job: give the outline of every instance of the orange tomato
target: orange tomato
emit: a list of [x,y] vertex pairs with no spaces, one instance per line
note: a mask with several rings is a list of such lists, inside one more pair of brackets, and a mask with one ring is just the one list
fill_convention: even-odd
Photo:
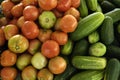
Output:
[[17,57],[17,55],[9,50],[6,50],[2,52],[1,57],[1,65],[4,66],[12,66],[16,63]]
[[39,33],[39,29],[35,22],[31,21],[25,21],[21,29],[23,34],[23,36],[24,34],[26,38],[27,37],[29,39],[34,39],[38,37]]
[[65,45],[66,44],[68,40],[68,36],[67,33],[60,31],[56,31],[51,34],[51,39],[56,41],[56,43],[57,41],[59,45]]
[[0,46],[3,46],[5,44],[6,38],[5,40],[5,35],[3,29],[0,28]]
[[34,21],[38,18],[39,14],[39,13],[38,9],[34,6],[30,5],[31,6],[26,6],[23,11],[23,15],[25,19],[26,20],[32,21],[30,20]]
[[64,15],[66,16],[62,17],[62,20],[61,18],[59,25],[60,23],[60,28],[62,31],[67,33],[75,31],[76,27],[77,29],[77,24],[78,24],[77,20],[74,16],[70,15]]
[[11,67],[4,67],[1,71],[1,76],[2,80],[15,80],[17,76],[17,70],[15,68]]
[[52,58],[49,60],[48,67],[50,71],[54,74],[60,74],[64,72],[66,68],[67,64],[64,58],[63,58],[59,56]]
[[45,29],[40,29],[39,33],[38,38],[41,42],[46,42],[44,41],[49,40],[52,33],[52,30],[51,29],[43,30]]
[[60,51],[60,49],[59,45],[56,41],[52,40],[48,40],[44,42],[41,47],[41,53],[48,58],[52,58],[59,55]]
[[80,0],[71,0],[71,6],[77,8],[80,6]]
[[22,3],[20,3],[14,6],[13,7],[11,10],[12,15],[15,17],[20,17],[22,14],[24,7]]
[[39,0],[22,0],[23,5],[25,6],[32,5],[36,6],[38,1]]
[[44,10],[50,10],[54,9],[57,5],[57,0],[38,0],[39,6]]

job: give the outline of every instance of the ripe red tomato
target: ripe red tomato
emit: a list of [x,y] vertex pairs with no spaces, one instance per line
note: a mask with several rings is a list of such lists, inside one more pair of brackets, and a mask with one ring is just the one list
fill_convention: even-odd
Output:
[[56,31],[51,34],[51,39],[56,41],[56,43],[57,41],[59,45],[65,45],[66,44],[68,40],[68,36],[67,33],[60,31]]
[[62,20],[61,18],[59,25],[60,23],[60,28],[62,31],[67,33],[75,31],[76,28],[78,23],[76,18],[74,16],[70,15],[64,15],[66,16],[62,17]]
[[64,72],[66,68],[67,64],[64,58],[63,58],[59,56],[52,58],[49,60],[48,67],[50,71],[54,74],[60,74]]
[[60,11],[63,12],[67,11],[71,6],[71,0],[58,0],[58,3],[56,8]]
[[38,0],[39,6],[44,10],[50,10],[54,9],[57,5],[57,0]]
[[31,6],[26,6],[23,11],[23,15],[25,19],[26,20],[30,20],[34,21],[38,18],[39,14],[39,13],[38,9],[34,6],[30,5]]
[[56,41],[52,40],[48,40],[44,42],[41,47],[41,53],[48,58],[52,58],[59,55],[60,51],[60,49],[59,45]]
[[35,22],[31,21],[25,21],[21,29],[23,34],[23,36],[24,34],[26,38],[27,37],[29,39],[33,39],[37,38],[37,37],[39,34],[39,29]]

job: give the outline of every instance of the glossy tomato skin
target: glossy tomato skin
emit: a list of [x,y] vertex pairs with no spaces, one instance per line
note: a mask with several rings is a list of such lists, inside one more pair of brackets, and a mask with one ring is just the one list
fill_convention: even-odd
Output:
[[48,58],[52,58],[59,55],[60,51],[60,49],[59,45],[56,41],[52,40],[48,40],[44,42],[41,47],[41,53]]
[[70,15],[64,15],[66,16],[62,17],[62,20],[61,18],[59,25],[60,23],[60,29],[64,32],[69,33],[75,31],[76,27],[77,29],[77,24],[78,24],[77,20],[74,16]]
[[26,6],[23,11],[23,15],[25,19],[26,20],[28,20],[31,21],[29,20],[34,21],[38,18],[39,13],[38,9],[34,6],[30,5],[31,6]]
[[80,0],[71,0],[71,6],[75,8],[78,8],[80,5]]
[[68,40],[68,36],[67,33],[60,31],[56,31],[51,34],[51,39],[56,41],[56,43],[57,41],[59,45],[65,45],[66,44]]
[[39,29],[35,22],[31,21],[25,21],[21,29],[24,36],[28,38],[29,39],[33,39],[37,38],[37,37],[39,34]]
[[1,71],[1,76],[2,80],[15,80],[15,79],[17,75],[17,70],[15,68],[11,67],[4,67]]
[[50,10],[54,9],[57,5],[57,0],[38,0],[39,6],[44,10]]
[[62,12],[64,12],[68,10],[71,6],[71,0],[58,0],[58,3],[56,8],[58,8],[56,9]]
[[59,56],[52,58],[49,60],[48,67],[50,71],[54,74],[60,74],[64,72],[66,68],[67,64],[64,58]]
[[40,29],[39,33],[38,38],[41,42],[46,42],[44,41],[49,40],[52,33],[52,30],[51,29],[47,29],[43,30],[45,29]]
[[2,52],[1,57],[1,65],[4,66],[12,66],[16,63],[17,57],[17,55],[13,52],[9,50],[6,50]]

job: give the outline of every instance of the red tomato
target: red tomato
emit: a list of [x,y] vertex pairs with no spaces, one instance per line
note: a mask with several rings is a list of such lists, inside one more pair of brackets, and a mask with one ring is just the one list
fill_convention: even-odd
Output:
[[71,4],[72,7],[78,8],[80,5],[80,0],[71,0],[72,3]]
[[8,24],[12,24],[17,25],[17,20],[19,19],[16,18],[12,18],[14,19],[10,20]]
[[52,40],[49,40],[45,41],[42,45],[41,50],[42,54],[48,58],[52,58],[59,55],[60,51],[60,49],[59,45],[56,41]]
[[60,28],[62,31],[67,33],[75,31],[76,28],[78,23],[76,18],[74,16],[70,15],[64,15],[66,16],[62,17],[62,20],[61,18],[59,25],[60,23]]
[[39,6],[44,10],[50,10],[54,9],[57,5],[57,0],[38,0]]
[[13,7],[11,10],[12,15],[15,17],[20,17],[22,14],[24,8],[22,3],[20,3],[14,6]]
[[1,76],[2,80],[15,80],[17,75],[17,70],[15,68],[11,67],[4,67],[1,71]]
[[67,11],[71,6],[71,0],[58,0],[58,3],[56,8],[60,11],[63,12]]
[[68,36],[67,33],[59,31],[56,31],[52,33],[51,38],[51,39],[56,41],[56,43],[57,41],[59,45],[65,45],[66,44],[68,40]]
[[23,5],[26,6],[31,5],[35,5],[36,7],[37,3],[38,0],[22,0]]
[[39,34],[39,29],[37,25],[32,21],[25,21],[21,29],[23,34],[26,36],[24,37],[27,37],[29,39],[33,39],[37,38],[37,37]]
[[34,6],[33,6],[29,5],[31,6],[26,6],[23,11],[23,15],[26,21],[27,20],[32,20],[33,21],[37,19],[39,15],[39,13],[38,9]]
[[44,41],[49,40],[52,32],[52,30],[48,29],[46,30],[42,29],[41,28],[38,36],[38,39],[42,42],[46,42]]
[[64,72],[66,68],[67,64],[64,58],[63,58],[59,56],[52,58],[49,60],[48,67],[50,71],[54,74],[60,74]]

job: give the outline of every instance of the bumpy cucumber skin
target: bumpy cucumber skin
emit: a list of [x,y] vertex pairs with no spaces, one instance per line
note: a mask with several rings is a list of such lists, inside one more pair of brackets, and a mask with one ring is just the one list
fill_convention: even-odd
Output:
[[101,80],[103,78],[104,74],[104,70],[90,70],[82,72],[76,74],[73,76],[72,77],[70,80]]
[[118,80],[120,68],[120,64],[119,60],[115,59],[117,58],[113,58],[109,60],[106,68],[105,76],[104,80]]
[[107,16],[106,16],[101,26],[100,35],[101,33],[100,37],[101,35],[101,40],[104,44],[108,45],[112,43],[114,40],[114,34],[113,21],[111,17]]
[[102,58],[90,56],[75,56],[74,58],[73,56],[72,62],[73,66],[79,69],[92,69],[97,70],[104,69],[106,66],[106,62],[107,64],[106,58]]
[[89,34],[97,29],[102,23],[104,19],[104,14],[100,12],[97,12],[93,13],[84,18],[78,22],[78,25],[75,31],[70,34],[70,36],[71,40],[76,41],[84,38],[89,35]]
[[90,10],[95,11],[97,10],[97,6],[98,4],[97,0],[86,0],[87,5]]

